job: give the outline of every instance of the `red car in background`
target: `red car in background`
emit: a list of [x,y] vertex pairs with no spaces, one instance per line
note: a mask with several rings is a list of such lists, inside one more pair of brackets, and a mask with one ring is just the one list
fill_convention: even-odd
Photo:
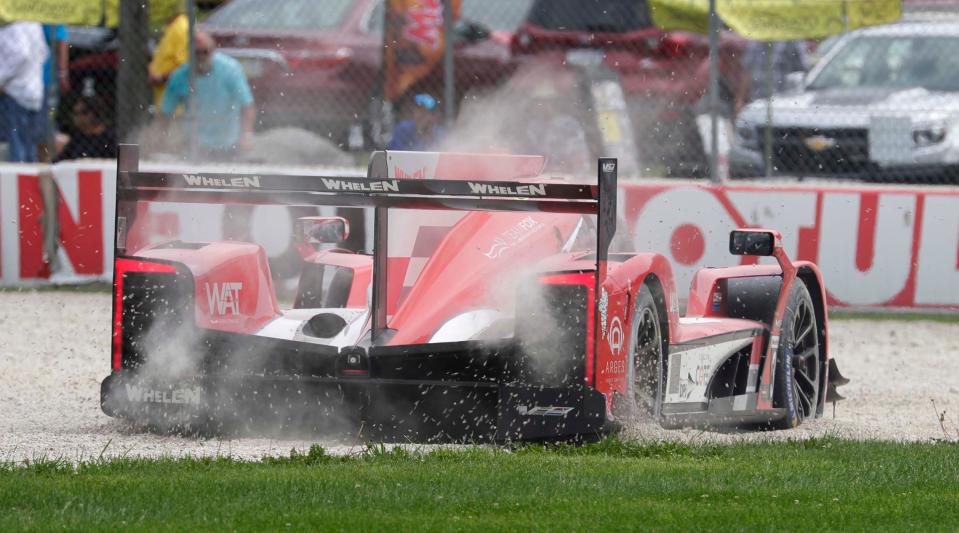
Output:
[[[380,0],[286,0],[271,2],[256,0],[233,0],[212,12],[201,27],[213,35],[222,51],[238,59],[244,66],[255,96],[262,127],[299,126],[330,136],[335,142],[346,143],[353,129],[351,148],[355,148],[359,126],[368,134],[370,119],[379,102],[383,53],[384,3]],[[462,0],[460,21],[455,30],[455,67],[457,92],[461,95],[473,89],[494,86],[512,71],[510,48],[512,33],[526,15],[532,0]],[[443,69],[439,66],[410,90],[410,94],[425,91],[441,96]]]
[[[681,31],[669,31],[653,27],[646,0],[534,0],[526,18],[514,35],[511,50],[520,63],[551,62],[564,65],[584,62],[600,62],[619,76],[636,129],[638,146],[644,166],[663,169],[668,174],[702,174],[707,172],[703,144],[696,126],[695,116],[707,112],[704,100],[708,83],[709,44],[707,36]],[[720,91],[724,114],[731,118],[738,87],[746,80],[740,62],[746,41],[729,30],[720,34]]]

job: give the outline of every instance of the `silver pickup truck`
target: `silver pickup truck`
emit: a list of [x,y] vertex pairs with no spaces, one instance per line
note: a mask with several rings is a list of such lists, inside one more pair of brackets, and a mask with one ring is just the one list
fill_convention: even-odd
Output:
[[770,111],[768,100],[757,100],[744,107],[737,119],[730,161],[731,173],[740,176],[756,176],[765,173],[765,143],[771,143],[771,166],[774,173],[782,175],[824,175],[874,179],[914,180],[929,179],[959,181],[959,23],[899,23],[854,31],[841,38],[807,75],[791,74],[792,88],[773,97]]

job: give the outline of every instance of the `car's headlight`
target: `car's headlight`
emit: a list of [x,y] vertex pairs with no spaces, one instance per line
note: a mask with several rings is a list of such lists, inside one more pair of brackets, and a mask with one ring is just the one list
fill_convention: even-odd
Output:
[[943,125],[935,125],[918,128],[913,130],[913,138],[914,142],[917,147],[922,147],[934,145],[940,143],[945,139],[947,131],[946,127]]

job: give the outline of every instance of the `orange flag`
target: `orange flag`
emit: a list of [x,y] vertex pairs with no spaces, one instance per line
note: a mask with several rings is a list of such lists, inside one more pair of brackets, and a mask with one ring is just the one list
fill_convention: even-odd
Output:
[[[442,60],[444,49],[443,0],[388,0],[384,36],[384,55],[385,81],[384,94],[387,101],[394,101],[400,97],[414,84],[428,74]],[[460,0],[452,0],[453,20],[458,19]]]

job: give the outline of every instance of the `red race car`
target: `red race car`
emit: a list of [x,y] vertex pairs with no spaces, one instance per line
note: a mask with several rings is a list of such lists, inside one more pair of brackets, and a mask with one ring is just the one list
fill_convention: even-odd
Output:
[[[373,439],[484,441],[589,437],[602,434],[638,413],[653,417],[667,427],[753,425],[788,428],[821,414],[825,403],[837,399],[834,386],[843,382],[827,351],[827,312],[821,275],[815,264],[788,260],[777,232],[757,228],[731,232],[730,253],[774,257],[779,264],[702,269],[693,280],[685,316],[680,316],[670,264],[660,254],[610,252],[616,228],[616,159],[598,160],[598,183],[567,181],[542,176],[543,156],[374,152],[367,177],[237,174],[183,174],[139,172],[136,146],[124,145],[120,151],[115,261],[112,372],[102,383],[102,409],[109,415],[156,426],[231,431],[249,426],[320,432],[361,432]],[[304,261],[297,290],[289,300],[275,289],[263,245],[256,242],[143,238],[148,211],[154,203],[190,205],[189,213],[244,204],[372,207],[372,253],[338,248],[350,231],[345,220],[320,210],[295,224]]]

